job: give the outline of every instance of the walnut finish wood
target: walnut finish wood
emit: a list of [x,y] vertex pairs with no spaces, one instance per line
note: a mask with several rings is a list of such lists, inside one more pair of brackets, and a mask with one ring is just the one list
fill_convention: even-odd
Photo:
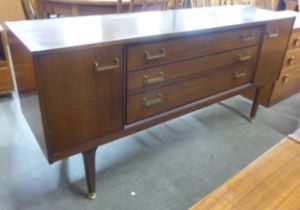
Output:
[[294,22],[295,20],[287,19],[280,22],[274,22],[268,25],[265,32],[265,36],[262,47],[261,53],[264,58],[259,61],[257,69],[257,73],[255,74],[254,83],[260,83],[264,82],[273,78],[278,79],[283,61],[283,57],[285,56],[285,52],[291,33],[288,29]]
[[[37,69],[44,69],[36,73],[41,84],[40,90],[43,95],[43,99],[47,105],[45,108],[47,119],[47,131],[49,140],[51,143],[51,151],[55,153],[86,142],[112,133],[121,130],[123,126],[123,67],[122,46],[113,46],[104,48],[95,48],[84,50],[80,50],[73,52],[60,53],[40,56],[36,58]],[[119,59],[119,65],[117,68],[101,72],[97,72],[93,66],[94,61],[104,66],[113,63],[115,57]]]
[[[204,36],[197,36],[180,39],[169,40],[162,42],[157,42],[153,43],[129,46],[127,54],[128,54],[128,71],[136,70],[142,67],[146,67],[163,64],[167,63],[210,54],[224,51],[248,46],[255,45],[259,42],[262,34],[262,29],[259,27],[242,30],[238,30],[234,31],[203,35]],[[159,55],[161,49],[165,49],[165,56],[158,59],[149,60],[145,58],[145,50],[154,55]],[[180,46],[182,47],[175,47]]]
[[[283,64],[281,70],[280,76],[276,82],[269,82],[269,85],[262,88],[261,93],[260,104],[268,107],[273,105],[299,92],[300,90],[300,70],[299,72],[300,64],[300,21],[299,14],[294,24],[294,28],[289,42],[288,47]],[[250,99],[253,99],[255,90],[253,88],[252,90],[248,90],[243,93],[243,95]]]
[[[247,66],[251,63],[255,62],[257,54],[257,47],[250,47],[248,48],[244,48],[223,53],[219,53],[215,55],[211,55],[198,58],[178,63],[149,68],[140,71],[128,72],[127,77],[127,93],[130,95],[144,91],[150,90],[165,85],[195,77],[197,74],[202,73],[211,69],[231,64],[236,64],[241,63]],[[152,84],[146,83],[145,85],[145,78],[146,76],[149,80],[162,77],[162,79],[155,82],[155,80]],[[244,61],[239,60],[246,56],[251,56]]]
[[[276,80],[288,42],[295,14],[290,12],[279,13],[247,7],[230,7],[193,9],[157,12],[145,12],[137,14],[123,14],[34,21],[7,23],[12,35],[11,48],[15,48],[14,41],[22,43],[32,59],[33,73],[36,79],[36,89],[30,93],[19,91],[23,113],[38,140],[50,163],[80,153],[94,149],[100,145],[139,131],[235,95],[250,87],[260,88]],[[94,152],[86,152],[84,156],[87,173],[87,180],[90,194],[95,190],[94,175]],[[140,75],[147,73],[147,84],[163,80],[151,76],[163,70],[164,81],[160,84],[145,88],[137,80],[145,80]],[[264,60],[270,61],[269,51],[273,51],[278,54],[272,68]],[[253,106],[251,117],[254,117],[257,109],[258,96]],[[241,18],[227,19],[229,13],[240,14]],[[12,50],[13,62],[16,67],[18,63],[17,54]],[[267,34],[270,29],[273,34]],[[153,27],[149,30],[150,22]]]
[[261,157],[252,163],[218,188],[190,208],[190,210],[205,210],[230,209],[234,210],[243,209],[263,209],[292,210],[300,208],[299,195],[300,197],[300,180],[299,176],[300,170],[300,164],[299,160],[300,156],[300,145],[292,140],[286,138]]
[[[206,75],[175,84],[162,88],[157,89],[136,95],[128,97],[127,106],[127,123],[131,123],[164,111],[201,99],[225,90],[240,86],[251,81],[253,71],[251,67],[253,63],[248,63],[248,65],[239,64],[227,65],[209,70]],[[144,100],[152,101],[160,97],[161,97],[161,101],[149,106],[144,105]],[[235,78],[235,74],[244,74],[239,78]]]

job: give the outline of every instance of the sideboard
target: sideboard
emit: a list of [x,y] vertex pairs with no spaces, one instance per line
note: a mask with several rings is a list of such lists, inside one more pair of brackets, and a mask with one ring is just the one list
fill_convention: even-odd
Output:
[[98,146],[144,129],[241,93],[246,89],[256,87],[256,93],[249,119],[254,119],[258,108],[260,91],[265,85],[277,80],[291,33],[296,13],[290,11],[276,12],[240,6],[147,12],[96,16],[78,17],[50,20],[7,22],[10,49],[14,66],[20,47],[31,57],[36,83],[36,89],[28,91],[19,91],[19,99],[22,112],[50,163],[63,159],[78,153],[83,153],[89,198],[93,200],[96,196],[95,183],[95,153]]

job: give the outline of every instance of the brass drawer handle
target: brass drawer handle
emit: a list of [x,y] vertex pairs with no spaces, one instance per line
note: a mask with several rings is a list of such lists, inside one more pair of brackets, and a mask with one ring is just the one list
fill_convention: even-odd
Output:
[[162,58],[166,56],[166,50],[163,48],[161,48],[159,54],[155,55],[151,55],[149,51],[144,51],[145,55],[145,59],[148,60],[154,60]]
[[242,36],[242,41],[246,42],[249,41],[254,40],[256,37],[254,33],[244,33]]
[[275,30],[273,31],[268,31],[268,36],[271,38],[275,38],[279,36],[279,30]]
[[144,78],[144,84],[145,86],[161,82],[164,80],[165,74],[162,72],[158,73],[161,74],[157,77],[153,78],[149,78],[149,77],[145,75]]
[[143,100],[143,106],[146,107],[152,106],[158,104],[160,104],[162,101],[163,97],[159,92],[156,97],[152,99],[148,99],[144,97]]
[[244,69],[240,71],[235,71],[233,74],[233,79],[239,79],[246,76],[247,74],[246,69]]
[[295,57],[296,56],[293,56],[289,58],[287,62],[289,64],[287,65],[292,65],[294,63]]
[[238,54],[238,60],[241,61],[246,61],[251,59],[252,58],[252,54],[249,52],[245,52],[247,53],[242,53]]
[[93,67],[96,72],[100,72],[105,71],[116,69],[119,67],[119,60],[118,58],[114,58],[114,64],[103,66],[99,66],[101,65],[97,62],[95,62],[93,63]]

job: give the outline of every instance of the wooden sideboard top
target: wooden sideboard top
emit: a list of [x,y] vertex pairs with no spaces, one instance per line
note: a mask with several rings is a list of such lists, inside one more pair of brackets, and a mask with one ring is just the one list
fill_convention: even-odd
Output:
[[196,32],[200,33],[212,30],[220,30],[225,27],[237,27],[242,24],[252,24],[277,19],[282,19],[296,16],[295,12],[289,11],[277,12],[242,6],[225,6],[223,7],[218,7],[174,10],[145,12],[138,13],[120,14],[91,16],[28,21],[6,22],[6,24],[9,28],[25,45],[33,54],[38,53],[78,47],[98,46],[116,44],[123,44],[146,39],[147,38],[167,38],[181,34]]

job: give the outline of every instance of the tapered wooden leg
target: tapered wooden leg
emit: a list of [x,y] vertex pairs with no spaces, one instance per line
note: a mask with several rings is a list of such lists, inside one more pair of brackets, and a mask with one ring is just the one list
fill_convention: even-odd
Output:
[[261,89],[262,88],[257,88],[255,92],[255,94],[252,106],[250,117],[250,121],[253,122],[255,121],[256,114],[259,106],[259,100]]
[[87,186],[88,188],[88,198],[92,200],[96,198],[96,194],[95,175],[95,156],[97,148],[97,147],[95,148],[82,153],[83,155],[85,169]]

